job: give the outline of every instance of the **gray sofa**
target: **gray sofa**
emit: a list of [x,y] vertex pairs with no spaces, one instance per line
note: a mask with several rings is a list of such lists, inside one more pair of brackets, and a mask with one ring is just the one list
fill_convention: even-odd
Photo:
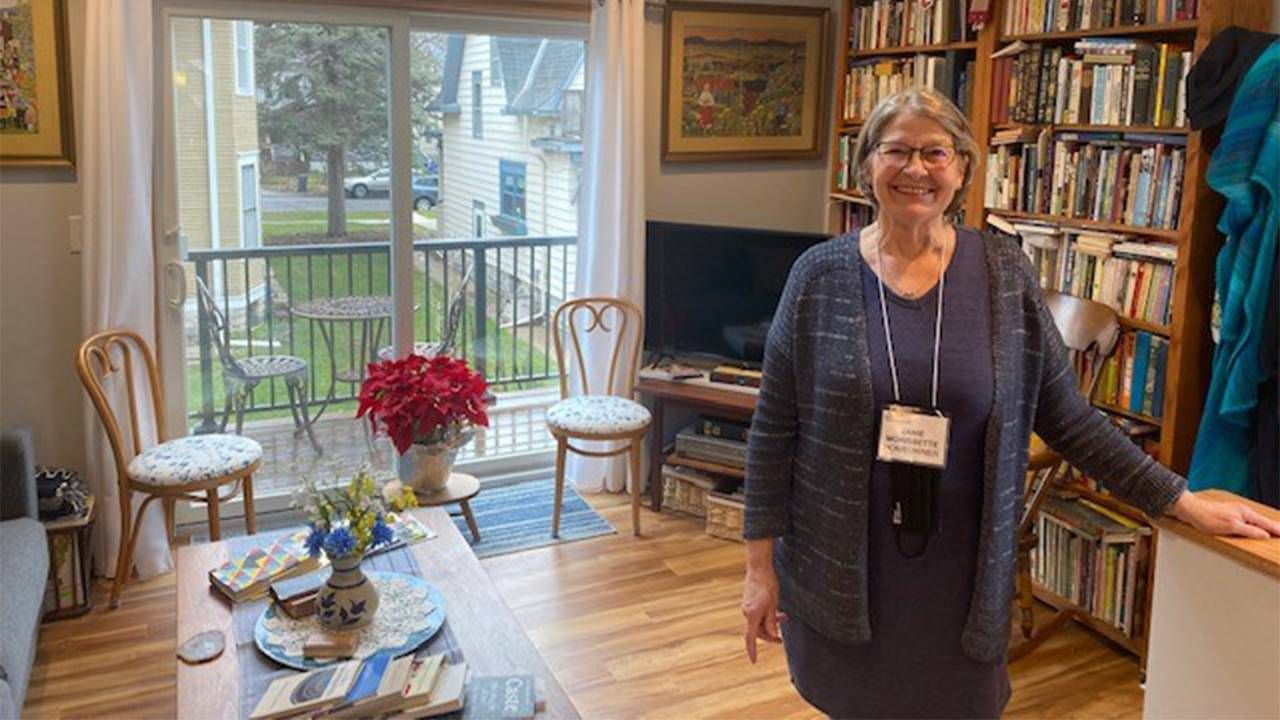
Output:
[[0,432],[0,718],[7,719],[20,717],[36,653],[37,639],[49,563],[45,530],[39,521],[31,438],[29,430],[17,427]]

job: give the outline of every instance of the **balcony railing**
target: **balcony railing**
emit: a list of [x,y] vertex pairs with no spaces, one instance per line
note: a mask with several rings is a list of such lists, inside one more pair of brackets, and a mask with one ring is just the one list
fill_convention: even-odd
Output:
[[[332,404],[350,403],[358,394],[362,365],[390,342],[390,317],[329,321],[300,316],[298,306],[328,298],[390,297],[390,245],[376,242],[189,251],[188,283],[198,276],[211,289],[218,307],[229,322],[229,346],[234,360],[266,355],[290,355],[307,363],[308,408],[319,413]],[[449,306],[464,278],[462,322],[451,353],[465,358],[487,378],[496,393],[554,387],[557,376],[549,317],[558,304],[573,295],[577,238],[568,236],[415,241],[414,246],[414,342],[439,342],[445,329]],[[199,302],[188,302],[187,383],[189,415],[196,433],[215,431],[225,423],[226,391],[222,383],[223,369],[211,320]],[[283,380],[264,381],[246,398],[245,419],[288,418],[292,408]]]

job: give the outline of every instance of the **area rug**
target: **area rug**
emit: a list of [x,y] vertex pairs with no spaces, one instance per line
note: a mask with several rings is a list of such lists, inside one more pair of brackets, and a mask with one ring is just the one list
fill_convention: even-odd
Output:
[[561,515],[560,538],[551,537],[551,524],[554,495],[554,478],[548,478],[492,488],[485,488],[469,502],[476,519],[482,542],[475,542],[457,508],[449,508],[453,521],[478,557],[483,558],[615,533],[616,529],[590,506],[570,485],[566,484]]

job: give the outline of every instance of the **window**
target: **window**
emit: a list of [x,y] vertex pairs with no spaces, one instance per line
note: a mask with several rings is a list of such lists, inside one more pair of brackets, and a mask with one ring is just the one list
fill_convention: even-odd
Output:
[[501,62],[498,42],[496,37],[489,37],[490,71],[490,83],[491,87],[500,87],[502,84]]
[[485,210],[485,206],[483,202],[477,200],[473,202],[473,238],[481,238],[484,236]]
[[501,217],[510,226],[504,229],[510,234],[525,235],[526,201],[526,164],[517,162],[502,160],[500,164],[500,181]]
[[239,162],[240,210],[241,222],[240,226],[241,248],[256,248],[261,247],[258,192],[258,169],[256,157],[251,155],[240,158]]
[[233,21],[234,41],[234,71],[236,82],[236,92],[240,95],[254,95],[255,91],[254,64],[254,48],[253,41],[254,23],[250,21]]
[[472,118],[472,136],[476,139],[483,139],[483,129],[482,78],[483,72],[478,70],[471,73],[472,85],[472,96],[471,100]]
[[580,137],[582,133],[583,91],[579,90],[565,90],[562,95],[562,101],[561,118],[563,135],[573,137]]

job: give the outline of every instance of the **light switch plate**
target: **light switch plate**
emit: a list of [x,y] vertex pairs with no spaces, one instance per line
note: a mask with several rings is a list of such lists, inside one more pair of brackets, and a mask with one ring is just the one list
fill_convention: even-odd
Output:
[[78,254],[82,252],[83,248],[82,223],[82,215],[70,215],[68,219],[69,243],[69,251],[73,254]]

